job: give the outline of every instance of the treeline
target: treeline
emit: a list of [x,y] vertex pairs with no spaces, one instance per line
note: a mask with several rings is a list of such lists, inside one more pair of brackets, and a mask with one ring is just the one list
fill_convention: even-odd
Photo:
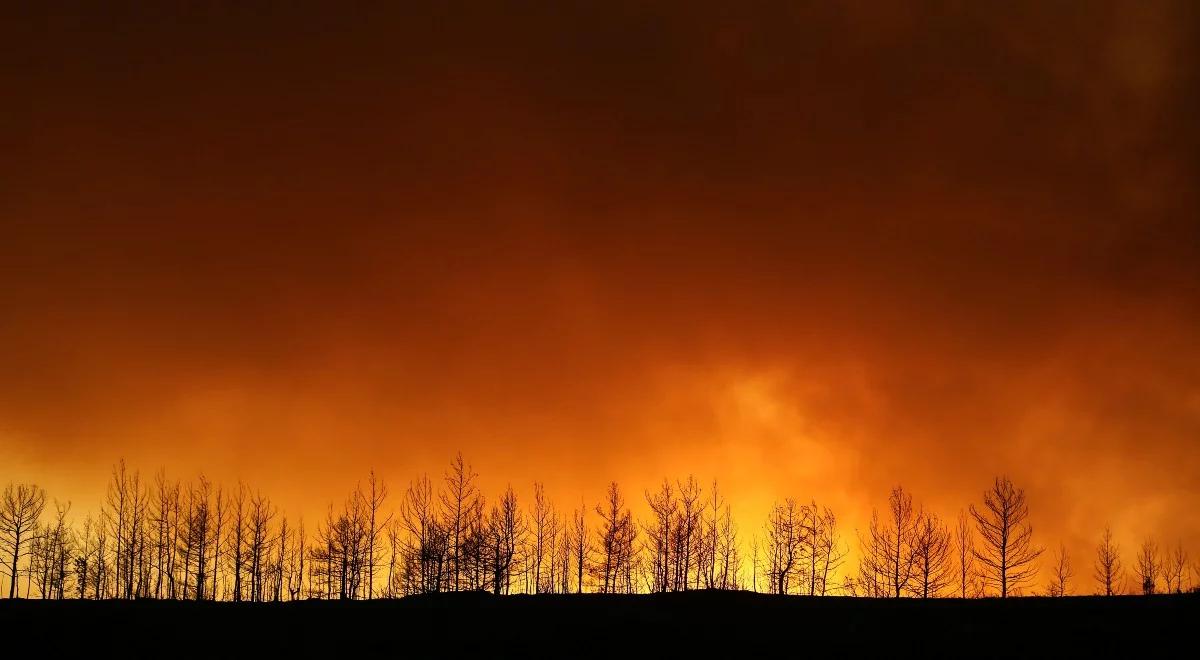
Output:
[[[787,594],[887,597],[1006,596],[1031,593],[1044,549],[1035,544],[1024,492],[1003,476],[951,524],[920,506],[902,487],[893,488],[885,511],[873,511],[868,528],[857,536],[857,570],[846,567],[851,548],[831,508],[789,499],[772,507],[764,524],[745,540],[716,481],[704,488],[693,476],[644,492],[647,515],[637,520],[617,482],[611,483],[600,502],[562,510],[549,500],[541,483],[534,485],[532,502],[521,503],[511,486],[490,503],[479,490],[475,473],[459,454],[438,481],[423,475],[396,494],[373,472],[311,528],[301,518],[291,519],[267,496],[242,484],[228,489],[203,477],[189,484],[169,479],[162,469],[149,481],[120,461],[114,466],[100,511],[77,520],[68,503],[48,502],[45,490],[29,484],[8,484],[0,504],[0,551],[9,597],[221,600],[262,602],[307,599],[363,599],[470,590],[497,593],[640,593],[699,589],[750,590]],[[1098,594],[1183,592],[1200,571],[1180,545],[1167,553],[1146,540],[1132,563],[1133,589],[1118,547],[1107,527],[1098,544],[1092,577]],[[1076,576],[1069,554],[1061,547],[1053,553],[1045,595],[1073,594]]]

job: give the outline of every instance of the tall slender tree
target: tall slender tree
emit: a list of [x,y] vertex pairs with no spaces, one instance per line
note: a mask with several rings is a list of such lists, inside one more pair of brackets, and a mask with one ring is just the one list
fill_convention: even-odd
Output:
[[534,593],[540,593],[543,589],[543,569],[548,557],[552,552],[553,545],[551,534],[553,527],[554,511],[545,493],[544,485],[540,482],[534,482],[534,504],[532,513],[533,545],[531,554],[533,574],[532,584]]
[[975,582],[974,537],[967,511],[960,511],[958,517],[954,535],[954,548],[959,589],[959,597],[966,599],[969,595],[969,589],[973,593],[973,586]]
[[245,551],[247,546],[248,516],[248,489],[243,483],[239,482],[231,504],[232,524],[230,543],[231,570],[233,575],[233,601],[240,602],[245,594],[243,579],[245,572]]
[[588,567],[590,550],[589,536],[586,524],[586,506],[581,502],[580,507],[573,513],[573,523],[571,536],[572,544],[572,554],[575,562],[576,578],[576,593],[582,593],[584,589],[584,578]]
[[1189,559],[1181,540],[1172,551],[1168,552],[1164,559],[1163,566],[1163,575],[1167,592],[1182,593],[1184,589],[1183,583]]
[[605,500],[597,505],[595,509],[601,520],[598,541],[600,557],[596,562],[597,586],[602,593],[631,593],[634,589],[633,573],[634,573],[636,530],[630,510],[626,507],[624,498],[616,481],[610,483]]
[[481,508],[478,490],[475,484],[477,475],[459,452],[457,453],[444,477],[446,488],[440,495],[443,510],[442,519],[447,529],[450,540],[452,572],[451,587],[454,592],[460,590],[463,559],[464,540],[468,531],[473,513]]
[[374,598],[375,572],[378,564],[376,555],[378,551],[382,533],[390,523],[392,514],[383,515],[382,510],[388,496],[388,489],[386,483],[377,477],[376,473],[373,468],[369,474],[367,491],[362,495],[369,514],[368,531],[366,542],[368,550],[366,583],[367,587],[367,599]]
[[985,491],[982,509],[971,504],[970,511],[976,523],[982,546],[976,549],[974,556],[983,568],[983,579],[996,588],[1001,598],[1006,598],[1010,592],[1019,588],[1033,579],[1037,572],[1036,561],[1043,549],[1032,543],[1033,527],[1028,521],[1028,507],[1023,489],[1016,488],[1008,477],[997,477],[989,490]]
[[1120,593],[1124,575],[1119,545],[1114,541],[1110,526],[1106,525],[1100,541],[1097,547],[1097,555],[1094,570],[1095,580],[1099,583],[1104,595],[1109,596]]

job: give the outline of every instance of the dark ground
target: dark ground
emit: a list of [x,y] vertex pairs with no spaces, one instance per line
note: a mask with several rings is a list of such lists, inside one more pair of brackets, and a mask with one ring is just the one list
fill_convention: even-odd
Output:
[[160,657],[176,655],[213,657],[345,656],[364,650],[405,657],[755,657],[1079,657],[1137,657],[1163,654],[1190,657],[1200,608],[1200,595],[1101,598],[1091,597],[919,601],[789,597],[727,592],[692,592],[681,594],[622,596],[591,595],[494,597],[484,594],[454,594],[389,601],[252,604],[170,602],[0,601],[0,634],[9,650],[16,639],[29,640],[31,653],[96,657]]

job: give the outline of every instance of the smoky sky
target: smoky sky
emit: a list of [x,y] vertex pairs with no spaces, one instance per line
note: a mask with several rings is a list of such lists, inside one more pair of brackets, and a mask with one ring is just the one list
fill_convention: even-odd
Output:
[[816,493],[864,510],[900,480],[949,512],[983,489],[993,473],[1013,473],[1038,499],[1046,529],[1085,540],[1109,518],[1131,533],[1196,537],[1195,492],[1200,480],[1200,266],[1197,8],[1189,2],[434,3],[250,3],[60,4],[5,11],[4,109],[0,111],[0,453],[0,478],[33,478],[110,463],[116,456],[285,482],[297,469],[320,484],[380,464],[400,478],[437,467],[458,447],[507,479],[558,478],[557,490],[698,470],[774,496]]

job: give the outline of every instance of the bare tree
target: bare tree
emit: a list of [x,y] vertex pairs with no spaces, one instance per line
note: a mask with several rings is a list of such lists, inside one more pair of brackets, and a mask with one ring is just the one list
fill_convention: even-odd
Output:
[[757,535],[751,537],[752,556],[751,563],[751,591],[757,593],[758,591],[757,585],[759,554],[759,543]]
[[443,511],[443,521],[446,526],[451,544],[451,559],[453,567],[451,587],[454,591],[460,590],[461,580],[463,540],[468,530],[471,512],[481,508],[478,491],[474,482],[477,475],[469,465],[465,463],[460,451],[455,457],[444,479],[447,487],[446,491],[440,494]]
[[275,540],[271,530],[271,524],[278,511],[268,498],[257,491],[250,500],[247,537],[248,545],[247,559],[249,563],[250,591],[250,601],[255,602],[264,602],[266,594],[264,578],[267,574],[269,556]]
[[1104,595],[1111,596],[1120,592],[1120,585],[1124,578],[1124,572],[1120,555],[1119,545],[1114,541],[1110,527],[1106,525],[1100,542],[1097,548],[1097,556],[1094,569],[1094,576],[1096,580],[1102,587]]
[[605,501],[597,505],[595,509],[601,520],[599,541],[601,557],[596,563],[597,583],[602,593],[629,593],[634,590],[633,571],[634,573],[636,531],[631,512],[626,508],[624,499],[616,482],[612,482],[609,487]]
[[673,585],[671,566],[672,555],[671,550],[673,542],[672,533],[674,526],[676,510],[676,502],[673,488],[669,480],[664,478],[659,490],[655,494],[646,490],[645,497],[651,511],[651,523],[645,526],[644,543],[649,554],[651,573],[651,591],[662,592],[670,590]]
[[951,560],[952,545],[950,531],[935,514],[927,513],[920,516],[913,540],[914,580],[910,590],[913,595],[922,598],[938,597],[949,586],[953,583],[955,575]]
[[219,572],[222,554],[222,535],[226,521],[226,498],[222,487],[218,486],[215,497],[212,525],[213,529],[211,576],[212,585],[209,598],[216,601],[219,597],[220,573]]
[[444,590],[447,586],[447,569],[451,560],[450,556],[449,539],[446,528],[438,519],[437,504],[431,483],[427,476],[423,476],[410,484],[405,493],[401,508],[400,521],[406,533],[402,553],[399,591],[404,594],[433,593]]
[[798,567],[803,540],[805,535],[800,509],[793,498],[788,498],[781,504],[775,504],[769,516],[765,531],[766,577],[773,593],[783,595],[789,592],[790,582]]
[[142,484],[139,472],[128,472],[123,458],[113,467],[105,502],[105,517],[113,538],[113,572],[115,596],[128,599],[133,598],[138,587],[138,561],[144,557],[145,533],[148,494]]
[[69,573],[68,569],[72,562],[76,551],[75,544],[75,539],[66,520],[67,515],[71,508],[71,502],[61,503],[56,500],[55,504],[56,512],[55,521],[50,531],[49,537],[48,570],[49,593],[43,595],[61,600],[66,597],[67,590],[66,586]]
[[1157,583],[1161,576],[1163,563],[1157,543],[1148,538],[1143,543],[1139,551],[1133,572],[1138,576],[1143,595],[1149,595],[1156,593]]
[[164,589],[170,590],[173,577],[170,563],[173,556],[173,550],[170,546],[173,507],[172,502],[178,498],[178,484],[169,483],[164,469],[160,468],[155,477],[150,523],[152,531],[154,582],[154,598],[163,598]]
[[373,468],[369,475],[367,492],[361,494],[368,511],[368,532],[366,542],[368,551],[367,566],[367,599],[374,598],[375,570],[377,566],[376,555],[380,541],[381,531],[391,522],[391,513],[383,518],[381,511],[388,495],[388,490],[385,482],[377,478]]
[[1185,590],[1183,583],[1189,560],[1188,553],[1184,550],[1181,540],[1174,550],[1167,553],[1163,563],[1163,573],[1167,593],[1181,593]]
[[542,580],[536,588],[540,592],[555,593],[557,586],[560,582],[560,575],[563,569],[563,562],[559,552],[561,538],[564,532],[561,515],[551,504],[550,509],[550,515],[546,523],[546,529],[544,535],[544,548],[546,555],[543,560],[544,568]]
[[398,568],[404,556],[402,534],[403,527],[401,521],[393,520],[386,529],[389,553],[388,571],[385,586],[385,597],[390,599],[397,596],[403,584],[402,580],[398,579],[400,575]]
[[[714,541],[714,568],[715,576],[712,586],[721,589],[741,589],[740,575],[742,568],[742,558],[739,551],[738,528],[734,521],[730,504],[725,504],[718,526],[718,533]],[[821,582],[824,591],[830,571],[836,571],[842,560],[845,553],[836,529],[836,521],[830,520],[827,537],[825,537],[824,560],[822,567],[823,576]]]
[[533,542],[534,546],[531,553],[533,576],[532,584],[534,593],[540,593],[543,589],[543,565],[546,561],[548,555],[553,556],[553,544],[552,533],[554,529],[554,511],[545,494],[544,485],[540,482],[534,482],[534,504],[532,520],[533,528]]
[[673,589],[678,590],[686,590],[699,583],[700,575],[700,548],[703,508],[702,489],[694,476],[689,475],[686,481],[677,483],[677,493],[678,499],[674,529],[674,542],[671,550],[673,559]]
[[239,482],[237,491],[231,503],[231,509],[233,529],[230,540],[231,550],[228,554],[232,560],[231,567],[234,582],[233,589],[233,601],[240,602],[244,596],[243,576],[245,571],[245,549],[247,545],[248,518],[249,514],[247,505],[248,489],[243,483]]
[[290,578],[288,584],[288,588],[290,600],[297,600],[303,592],[305,573],[305,559],[309,552],[305,527],[302,516],[298,522],[297,529],[294,536],[293,550],[291,554]]
[[369,518],[363,499],[355,489],[347,498],[341,512],[335,515],[332,505],[328,508],[325,524],[318,525],[316,543],[309,551],[312,561],[312,574],[317,583],[314,593],[326,598],[336,597],[341,600],[357,599],[366,595],[365,579],[369,553],[367,545]]
[[204,600],[205,588],[208,577],[208,556],[211,551],[211,483],[201,474],[198,487],[189,487],[189,508],[183,542],[185,552],[184,571],[184,599],[188,598],[189,575],[193,574],[191,568],[192,557],[195,557],[195,580],[193,594],[194,600]]
[[509,485],[497,505],[493,505],[489,519],[488,528],[491,563],[491,585],[494,594],[507,594],[511,592],[511,583],[518,550],[522,545],[525,533],[525,525],[514,490]]
[[140,487],[140,479],[137,473],[129,474],[124,459],[120,459],[113,467],[105,502],[105,519],[110,529],[114,542],[113,548],[114,584],[117,597],[132,598],[134,589],[135,536],[138,530],[138,503]]
[[148,543],[147,524],[149,513],[149,491],[146,484],[141,479],[139,471],[134,471],[129,480],[130,507],[127,534],[126,561],[123,569],[125,576],[125,598],[143,597],[148,595],[149,579],[149,563],[146,548]]
[[590,547],[589,536],[586,525],[586,506],[581,502],[580,508],[574,512],[573,516],[571,533],[572,553],[575,562],[576,578],[576,593],[582,593],[584,588],[584,578],[589,562]]
[[77,594],[79,599],[87,598],[87,588],[90,584],[91,572],[95,566],[93,562],[91,544],[93,522],[90,514],[85,517],[78,539],[81,544],[74,558],[74,566]]
[[887,520],[881,519],[877,511],[873,510],[867,539],[860,539],[861,552],[859,585],[867,595],[878,597],[882,596],[899,597],[910,589],[910,584],[917,572],[917,560],[915,552],[916,533],[923,521],[923,515],[920,509],[914,507],[911,495],[905,492],[901,486],[895,486],[889,495],[889,507]]
[[571,579],[573,572],[572,568],[573,554],[572,528],[564,512],[558,516],[558,539],[555,551],[558,557],[558,568],[556,592],[564,594],[571,592]]
[[719,587],[719,558],[722,554],[721,539],[722,514],[726,504],[719,489],[718,481],[713,479],[706,508],[709,517],[703,522],[704,527],[702,539],[701,560],[705,588],[713,589]]
[[[476,498],[473,505],[466,510],[465,523],[465,531],[461,540],[460,555],[462,568],[460,589],[466,590],[485,591],[490,589],[494,571],[492,549],[490,519],[484,516],[484,497]],[[516,551],[524,549],[522,544],[513,549],[511,571],[522,572],[517,569],[527,569],[525,554]],[[514,534],[514,543],[518,540],[523,544],[525,537],[523,533],[519,537]],[[514,512],[513,520],[519,520],[523,523],[523,516],[516,517]],[[510,504],[515,506],[515,497]],[[501,509],[500,514],[508,513]]]
[[960,598],[968,598],[968,588],[972,590],[974,596],[975,575],[974,548],[974,537],[967,513],[960,510],[955,531],[955,554]]
[[10,581],[9,598],[18,597],[18,564],[21,557],[28,552],[33,530],[37,530],[46,502],[46,494],[44,490],[33,484],[10,484],[5,489],[0,507],[0,541],[7,552],[9,561],[6,566],[9,570]]
[[843,561],[847,550],[842,544],[838,530],[836,517],[829,507],[821,509],[815,501],[808,505],[799,508],[800,529],[800,539],[798,576],[801,580],[799,585],[808,596],[824,595],[830,590],[829,579]]
[[282,515],[280,519],[280,525],[277,533],[276,556],[271,566],[271,585],[272,601],[282,602],[288,580],[287,570],[290,556],[294,542],[293,532],[288,523],[286,515]]
[[1007,477],[997,477],[989,490],[985,491],[983,508],[979,509],[971,504],[970,511],[975,520],[983,546],[975,550],[974,557],[982,565],[984,581],[996,588],[1002,598],[1006,598],[1012,590],[1017,589],[1034,578],[1037,571],[1036,561],[1043,549],[1032,544],[1032,526],[1028,521],[1028,507],[1023,490],[1015,487]]
[[1060,544],[1059,548],[1053,555],[1054,565],[1053,570],[1052,581],[1048,589],[1049,595],[1059,597],[1068,595],[1069,592],[1068,581],[1074,574],[1069,555],[1064,545]]
[[97,600],[104,598],[110,593],[111,573],[111,566],[108,560],[109,539],[108,534],[108,527],[101,517],[93,526],[94,540],[92,553],[92,566],[90,570],[93,598]]
[[806,505],[800,508],[802,525],[800,553],[801,566],[799,571],[800,585],[803,591],[810,596],[816,595],[819,591],[820,563],[820,540],[823,535],[823,520],[819,513],[819,510],[814,500],[810,505]]
[[[316,534],[316,541],[311,549],[310,580],[310,588],[311,596],[317,598],[332,599],[337,573],[335,567],[338,550],[336,546],[338,539],[336,532],[337,523],[333,511],[333,505],[329,504],[324,523],[318,523]],[[339,597],[344,593],[339,582],[338,587]]]

